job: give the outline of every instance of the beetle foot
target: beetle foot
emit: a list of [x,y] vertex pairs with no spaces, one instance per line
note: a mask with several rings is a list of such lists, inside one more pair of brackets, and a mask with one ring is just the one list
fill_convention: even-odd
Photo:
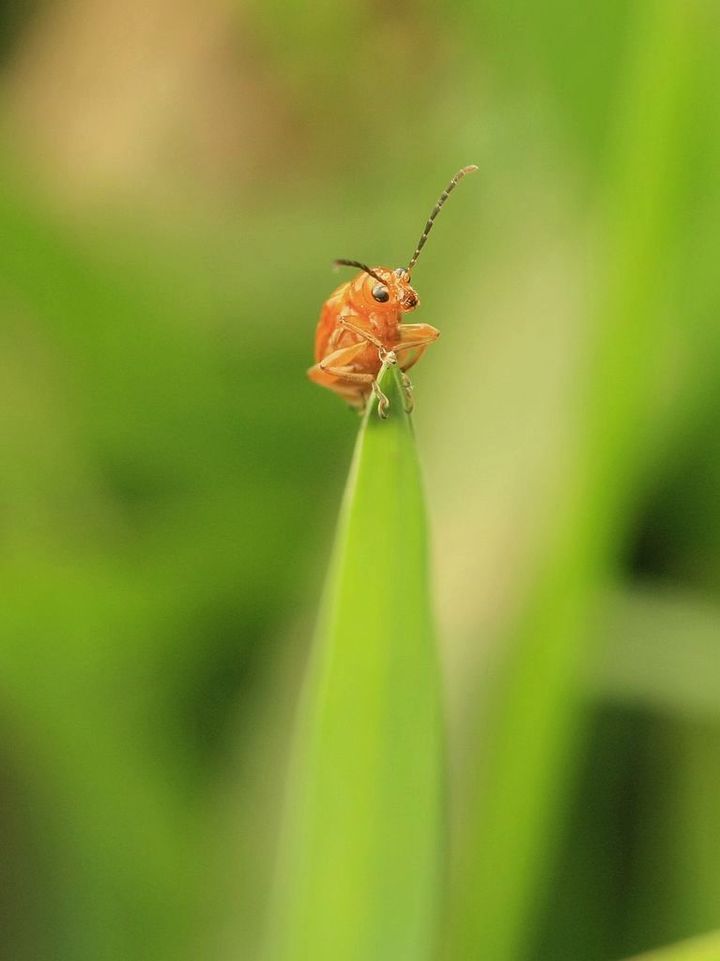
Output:
[[397,357],[394,351],[381,348],[378,352],[379,359],[384,366],[388,367],[397,365]]
[[378,403],[377,411],[380,418],[385,419],[388,417],[387,412],[389,405],[389,400],[388,398],[381,389],[377,381],[373,381],[372,388],[374,394],[377,399]]
[[414,400],[413,385],[410,379],[406,373],[401,372],[400,375],[403,397],[403,404],[405,412],[409,414],[414,410]]

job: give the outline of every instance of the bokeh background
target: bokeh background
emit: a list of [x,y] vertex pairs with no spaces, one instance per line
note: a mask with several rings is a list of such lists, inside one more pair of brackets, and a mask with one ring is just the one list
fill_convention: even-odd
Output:
[[255,960],[259,955],[293,711],[358,420],[335,397],[305,381],[319,307],[338,281],[328,268],[333,257],[404,264],[441,186],[464,163],[480,165],[444,210],[415,274],[424,319],[443,333],[416,371],[416,426],[429,503],[435,603],[445,679],[452,862],[448,874],[443,955],[453,961],[605,961],[720,926],[720,178],[720,10],[712,0],[505,0],[300,3],[276,0],[4,0],[0,6],[0,597],[0,721],[1,955],[16,961]]

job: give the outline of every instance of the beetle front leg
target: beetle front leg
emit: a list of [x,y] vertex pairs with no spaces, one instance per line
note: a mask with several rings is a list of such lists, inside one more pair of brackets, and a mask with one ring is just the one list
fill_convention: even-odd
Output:
[[406,372],[419,361],[429,345],[439,337],[439,330],[427,324],[406,324],[399,327],[400,340],[394,349],[399,356],[398,363],[403,391],[405,410],[409,413],[414,409],[413,385]]
[[[413,385],[402,366],[398,360],[396,350],[388,350],[383,348],[379,352],[380,359],[384,367],[394,366],[398,368],[403,398],[403,406],[406,413],[411,413],[414,408]],[[403,349],[401,344],[397,350]]]
[[409,414],[413,412],[414,408],[414,401],[413,386],[412,382],[406,373],[402,369],[399,372],[403,397],[403,404],[405,412]]
[[367,342],[381,350],[383,347],[381,340],[374,334],[363,326],[356,323],[348,317],[341,317],[338,322],[339,328],[347,330],[361,337]]
[[373,392],[378,400],[378,415],[383,419],[387,419],[387,411],[389,404],[389,400],[380,387],[379,382],[387,368],[398,366],[397,357],[394,350],[380,347],[378,351],[378,355],[381,362],[381,369],[378,374],[372,385]]
[[389,399],[380,387],[377,378],[372,383],[372,391],[378,402],[378,416],[382,419],[387,419],[387,410],[389,406]]
[[371,374],[354,372],[345,368],[337,367],[323,367],[326,372],[338,377],[348,384],[368,385],[378,401],[378,414],[383,419],[387,419],[387,409],[389,405],[389,400],[382,390],[379,385],[379,381],[382,371],[375,377]]

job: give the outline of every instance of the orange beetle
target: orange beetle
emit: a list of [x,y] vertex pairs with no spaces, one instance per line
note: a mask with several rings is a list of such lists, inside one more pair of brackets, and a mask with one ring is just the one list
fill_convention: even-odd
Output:
[[337,260],[334,265],[358,267],[363,273],[338,287],[324,304],[317,327],[315,342],[315,363],[307,373],[311,380],[333,391],[362,413],[371,394],[377,396],[379,416],[387,417],[388,400],[378,385],[379,374],[385,367],[396,366],[400,369],[406,409],[412,410],[412,385],[406,373],[420,358],[429,344],[438,338],[439,330],[427,324],[402,324],[402,315],[418,307],[419,298],[410,284],[411,274],[437,215],[451,192],[465,175],[478,169],[474,164],[461,169],[448,184],[431,213],[407,268],[370,267],[357,261]]

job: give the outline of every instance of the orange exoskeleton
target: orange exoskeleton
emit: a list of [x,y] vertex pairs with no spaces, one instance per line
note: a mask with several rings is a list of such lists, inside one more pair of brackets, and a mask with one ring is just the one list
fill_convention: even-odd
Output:
[[451,192],[465,175],[476,170],[476,165],[461,168],[446,187],[432,211],[408,266],[399,268],[371,267],[357,261],[337,260],[334,265],[357,267],[361,273],[336,289],[325,303],[317,326],[315,344],[315,365],[307,372],[311,380],[333,391],[362,413],[372,393],[378,398],[378,412],[381,417],[387,416],[388,399],[379,387],[378,378],[384,367],[397,366],[401,374],[406,410],[412,410],[412,386],[406,372],[420,359],[429,344],[438,338],[439,330],[427,324],[403,324],[403,314],[415,309],[419,303],[418,295],[410,284],[411,274],[437,215]]

